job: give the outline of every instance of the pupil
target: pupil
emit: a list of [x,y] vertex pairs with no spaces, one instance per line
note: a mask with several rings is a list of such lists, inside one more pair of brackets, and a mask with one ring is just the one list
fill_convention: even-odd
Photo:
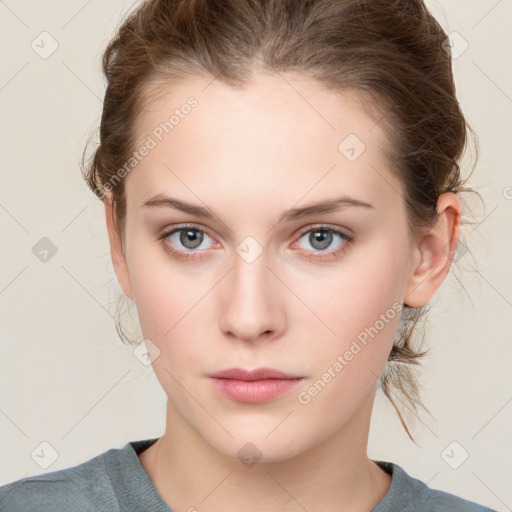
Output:
[[201,244],[202,236],[198,234],[198,230],[193,229],[189,229],[185,231],[181,231],[180,240],[182,244],[186,247],[191,248],[195,248]]
[[330,240],[332,236],[332,234],[326,231],[320,230],[319,230],[312,233],[315,243],[319,242],[320,243],[320,247],[317,246],[318,249],[324,249],[330,245]]

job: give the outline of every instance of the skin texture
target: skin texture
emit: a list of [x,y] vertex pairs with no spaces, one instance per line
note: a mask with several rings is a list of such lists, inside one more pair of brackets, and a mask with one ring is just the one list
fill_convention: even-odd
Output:
[[[141,141],[192,95],[199,103],[126,177],[127,212],[124,248],[114,225],[110,199],[104,201],[113,264],[124,293],[135,301],[144,337],[152,341],[153,369],[168,397],[166,433],[138,458],[162,496],[173,510],[243,511],[369,511],[384,497],[392,479],[366,455],[368,434],[378,375],[384,369],[400,319],[392,304],[418,306],[427,303],[445,280],[459,237],[461,204],[454,193],[443,194],[438,201],[439,223],[416,244],[408,235],[401,184],[391,175],[381,146],[386,138],[379,125],[366,115],[352,95],[330,92],[301,75],[260,75],[245,89],[235,89],[216,81],[199,79],[164,88],[158,97],[148,101],[136,129]],[[267,365],[305,378],[297,388],[267,403],[251,404],[234,401],[214,391],[206,374],[233,366],[251,369]],[[353,207],[279,223],[282,212],[344,195],[372,204],[374,208]],[[211,209],[216,219],[203,219],[171,208],[141,206],[158,193]],[[332,372],[333,363],[350,348],[357,336],[387,313],[387,320],[340,372]],[[182,245],[179,232],[160,241],[158,237],[180,223],[192,223],[204,231],[200,247]],[[328,225],[354,237],[350,245],[336,234],[325,250],[312,237],[319,225]],[[355,161],[349,161],[337,148],[348,134],[355,134],[367,147]],[[308,390],[330,367],[332,379],[306,405],[298,400],[299,392]],[[247,442],[257,447],[258,463],[248,466],[236,456]],[[236,252],[239,244],[254,252],[258,246],[262,253],[250,263]],[[174,258],[164,248],[165,240],[173,249],[197,255],[187,260]],[[335,257],[331,254],[345,243],[345,251]]]

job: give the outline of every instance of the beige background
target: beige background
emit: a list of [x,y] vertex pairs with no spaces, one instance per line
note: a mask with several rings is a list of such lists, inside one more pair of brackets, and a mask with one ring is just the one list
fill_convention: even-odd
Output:
[[[0,141],[0,223],[4,248],[0,276],[0,302],[2,333],[0,371],[0,484],[78,464],[112,447],[122,447],[127,441],[155,437],[164,430],[165,397],[150,367],[146,367],[117,339],[111,314],[118,285],[112,268],[101,204],[82,183],[78,165],[87,136],[99,125],[104,84],[100,71],[101,53],[122,15],[133,3],[119,0],[55,0],[51,2],[8,0],[0,3]],[[512,290],[511,244],[512,212],[512,67],[512,0],[442,0],[427,3],[447,32],[457,31],[470,44],[466,51],[453,61],[460,104],[480,138],[480,156],[471,184],[483,194],[487,208],[472,200],[476,224],[463,229],[472,254],[462,254],[459,274],[468,296],[451,274],[433,301],[426,345],[433,348],[422,375],[423,397],[435,420],[424,415],[416,423],[415,434],[419,447],[410,442],[391,407],[379,395],[372,420],[368,454],[374,459],[392,460],[429,485],[481,503],[499,511],[512,510],[512,427],[511,344]],[[59,251],[44,264],[31,251],[42,237],[48,237]],[[30,454],[41,449],[41,442],[48,442],[59,455],[46,470]],[[44,60],[30,45],[46,37],[45,49],[50,49],[50,36],[38,36],[45,30],[59,44],[56,51]],[[464,449],[470,456],[455,470],[445,461],[459,461]]]

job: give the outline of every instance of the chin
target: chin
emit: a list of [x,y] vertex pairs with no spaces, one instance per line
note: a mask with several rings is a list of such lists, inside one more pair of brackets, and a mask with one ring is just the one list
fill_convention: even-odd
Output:
[[221,454],[231,459],[240,461],[249,468],[253,467],[256,463],[272,463],[283,462],[293,458],[299,455],[308,449],[308,446],[299,444],[298,440],[302,437],[293,435],[288,428],[279,433],[274,432],[267,437],[271,429],[265,429],[259,432],[255,432],[253,428],[252,434],[245,432],[241,432],[237,435],[235,432],[231,431],[233,438],[224,435],[222,440],[217,439],[213,440],[205,439],[211,446]]

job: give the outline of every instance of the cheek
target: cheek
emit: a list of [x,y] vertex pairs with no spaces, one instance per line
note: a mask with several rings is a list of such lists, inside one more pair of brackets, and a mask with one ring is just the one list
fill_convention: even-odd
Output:
[[[305,304],[298,303],[294,297],[283,297],[283,307],[286,307],[288,322],[287,328],[291,333],[301,329],[305,345],[324,339],[322,354],[316,361],[325,363],[350,349],[351,344],[355,339],[365,348],[355,359],[377,369],[389,354],[400,316],[401,290],[404,280],[404,268],[405,240],[401,240],[395,235],[392,241],[387,237],[372,236],[372,240],[340,261],[339,266],[325,267],[313,277],[305,278],[289,267],[283,270],[287,280],[298,283],[293,289]],[[140,324],[145,337],[162,346],[167,354],[180,352],[184,357],[191,357],[195,350],[200,354],[204,347],[195,346],[209,329],[215,329],[214,325],[205,325],[205,318],[216,318],[220,312],[212,314],[212,301],[215,291],[209,296],[218,278],[218,272],[173,261],[155,241],[146,241],[128,246],[130,278],[136,301]],[[315,365],[317,371],[322,369]]]
[[149,338],[161,339],[172,329],[186,313],[185,306],[191,302],[186,299],[186,295],[191,286],[182,270],[172,262],[158,241],[150,240],[145,235],[132,234],[127,249],[127,256],[129,274],[142,330],[145,336]]
[[391,302],[387,296],[376,296],[370,301],[360,299],[348,300],[344,299],[340,301],[345,310],[336,314],[332,311],[331,324],[336,332],[336,337],[324,337],[322,342],[315,347],[314,354],[309,363],[314,370],[310,378],[297,397],[298,401],[311,417],[317,416],[326,418],[324,428],[334,430],[350,418],[374,389],[387,361],[401,316],[402,306],[399,302]]
[[[305,296],[310,300],[311,309],[315,311],[336,334],[344,338],[353,337],[363,330],[372,326],[381,316],[387,314],[391,319],[395,318],[398,306],[402,304],[403,300],[402,294],[405,281],[405,258],[397,259],[396,253],[402,251],[397,247],[392,247],[384,243],[373,243],[372,246],[353,254],[325,279],[322,282],[321,291],[317,281],[308,285],[309,289],[304,291]],[[375,258],[374,254],[379,254],[379,259]]]
[[[345,260],[346,265],[341,265],[339,271],[332,273],[331,279],[324,281],[323,293],[319,293],[316,287],[303,291],[311,301],[307,303],[313,311],[317,312],[323,323],[320,348],[315,367],[318,376],[329,370],[338,376],[343,374],[343,378],[336,379],[339,385],[366,390],[383,370],[392,347],[402,312],[403,302],[402,291],[405,280],[405,252],[398,241],[395,246],[383,238],[351,257]],[[311,314],[310,324],[319,323]],[[342,358],[341,363],[335,365],[339,356]],[[379,259],[375,258],[375,254],[379,254]]]
[[174,374],[204,355],[204,348],[200,341],[204,340],[205,324],[205,309],[209,304],[208,292],[213,288],[214,282],[209,282],[206,275],[197,277],[191,276],[186,265],[180,265],[170,261],[164,251],[157,250],[153,251],[132,251],[130,262],[130,277],[136,302],[139,321],[144,338],[150,339],[160,350],[160,356],[154,363],[155,371],[164,366]]
[[202,290],[186,293],[187,285],[186,280],[158,273],[155,268],[155,271],[141,271],[137,276],[137,311],[142,332],[145,339],[149,339],[158,348],[158,357],[152,361],[153,370],[162,387],[174,404],[184,399],[182,385],[186,389],[193,389],[193,379],[202,368],[205,349],[201,344],[202,336],[202,321],[200,297],[206,293]]

